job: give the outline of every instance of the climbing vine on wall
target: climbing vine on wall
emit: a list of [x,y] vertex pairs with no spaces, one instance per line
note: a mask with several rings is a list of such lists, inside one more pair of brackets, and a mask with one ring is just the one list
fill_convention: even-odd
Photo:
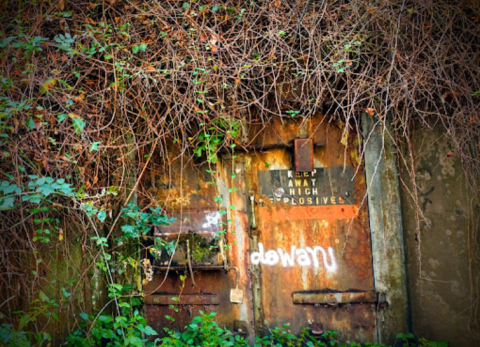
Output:
[[[20,326],[35,326],[35,339],[48,339],[46,327],[60,317],[103,309],[101,293],[89,290],[92,281],[97,289],[107,282],[110,287],[127,276],[131,295],[140,295],[141,276],[146,276],[148,265],[140,262],[140,252],[171,252],[173,245],[158,240],[146,251],[140,241],[151,226],[172,221],[161,210],[166,203],[145,192],[142,180],[153,165],[165,170],[175,159],[167,149],[168,142],[177,144],[186,160],[194,156],[214,164],[219,151],[232,151],[236,146],[249,147],[243,135],[252,123],[266,127],[273,117],[303,120],[320,113],[340,124],[345,134],[359,128],[361,112],[368,114],[377,122],[389,121],[396,131],[397,147],[407,140],[413,120],[427,127],[442,126],[456,147],[448,155],[460,158],[473,191],[478,193],[480,135],[479,4],[474,0],[422,2],[414,1],[227,1],[7,0],[0,3],[0,199],[1,229],[0,248],[0,304],[5,312],[0,318]],[[121,303],[134,304],[119,300],[126,293],[109,290],[119,316]],[[76,320],[72,325],[100,319],[101,315]]]

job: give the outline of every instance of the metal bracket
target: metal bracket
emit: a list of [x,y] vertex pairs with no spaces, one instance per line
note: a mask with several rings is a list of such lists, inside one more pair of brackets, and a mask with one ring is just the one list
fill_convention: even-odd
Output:
[[234,267],[229,267],[225,270],[235,270],[236,274],[235,284],[235,288],[230,290],[230,302],[235,303],[243,303],[243,290],[242,290],[238,288],[239,274],[238,268],[233,266]]
[[181,296],[180,302],[175,295],[150,295],[145,297],[145,304],[166,306],[171,305],[220,305],[220,297],[215,294],[185,294]]
[[257,228],[255,212],[255,197],[253,193],[251,193],[250,198],[250,213],[251,229],[256,230]]
[[383,307],[387,306],[387,303],[385,299],[385,294],[372,291],[370,292],[323,292],[325,293],[317,292],[297,292],[293,293],[293,304],[305,304],[322,305],[335,306],[347,304],[354,304],[371,303],[378,304],[378,306]]
[[309,172],[313,171],[314,165],[314,154],[313,143],[312,139],[296,139],[294,142],[294,156],[295,172]]

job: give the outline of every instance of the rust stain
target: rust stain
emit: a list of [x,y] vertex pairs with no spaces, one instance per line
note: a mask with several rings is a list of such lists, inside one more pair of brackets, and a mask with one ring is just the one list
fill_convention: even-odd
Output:
[[298,172],[308,172],[313,171],[314,165],[313,152],[314,152],[312,139],[296,139],[294,142],[294,146],[295,152],[294,156],[295,164],[295,170]]

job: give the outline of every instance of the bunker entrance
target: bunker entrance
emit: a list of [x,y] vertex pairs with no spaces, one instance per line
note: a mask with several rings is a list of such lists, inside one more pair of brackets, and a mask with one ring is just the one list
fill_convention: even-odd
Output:
[[[206,165],[203,169],[215,172],[213,185],[198,166],[183,167],[182,174],[173,180],[174,184],[158,194],[171,194],[182,183],[182,190],[190,198],[178,204],[175,216],[181,221],[154,231],[164,239],[175,238],[181,241],[173,258],[166,255],[158,261],[156,274],[151,282],[146,285],[147,316],[151,325],[159,331],[164,325],[181,330],[200,311],[216,311],[218,324],[250,337],[266,334],[272,328],[288,324],[293,332],[300,332],[302,327],[311,327],[314,334],[320,334],[327,330],[338,330],[344,339],[376,340],[376,310],[381,299],[374,289],[365,177],[362,167],[358,165],[358,137],[335,125],[322,123],[322,117],[307,121],[273,119],[263,132],[251,126],[247,150],[222,155],[214,170]],[[180,310],[173,315],[168,305],[174,305]],[[175,316],[175,322],[165,319],[166,315]],[[232,288],[237,288],[236,297],[232,300]],[[184,284],[180,279],[187,275]]]

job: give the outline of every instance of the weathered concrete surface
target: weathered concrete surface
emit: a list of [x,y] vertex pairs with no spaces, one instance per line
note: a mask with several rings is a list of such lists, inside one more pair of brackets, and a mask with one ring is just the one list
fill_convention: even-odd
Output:
[[399,184],[396,158],[389,127],[381,123],[375,124],[370,116],[364,114],[362,119],[363,135],[365,143],[365,164],[372,247],[375,290],[384,293],[389,306],[380,309],[377,316],[378,340],[383,343],[394,343],[396,332],[407,332],[407,318],[408,306],[405,265],[404,245]]
[[[414,165],[410,162],[410,154],[405,150],[406,165],[401,167],[401,178],[406,184],[402,186],[404,225],[406,240],[409,293],[411,302],[410,315],[413,334],[435,340],[449,340],[452,347],[480,346],[478,319],[475,323],[475,312],[478,318],[478,304],[474,294],[478,291],[479,269],[475,265],[478,260],[478,250],[475,258],[475,234],[478,238],[478,211],[476,220],[472,220],[473,197],[469,195],[460,161],[452,151],[454,145],[447,141],[441,129],[430,130],[417,128],[412,130],[411,149]],[[416,187],[412,184],[411,173],[414,172]]]

